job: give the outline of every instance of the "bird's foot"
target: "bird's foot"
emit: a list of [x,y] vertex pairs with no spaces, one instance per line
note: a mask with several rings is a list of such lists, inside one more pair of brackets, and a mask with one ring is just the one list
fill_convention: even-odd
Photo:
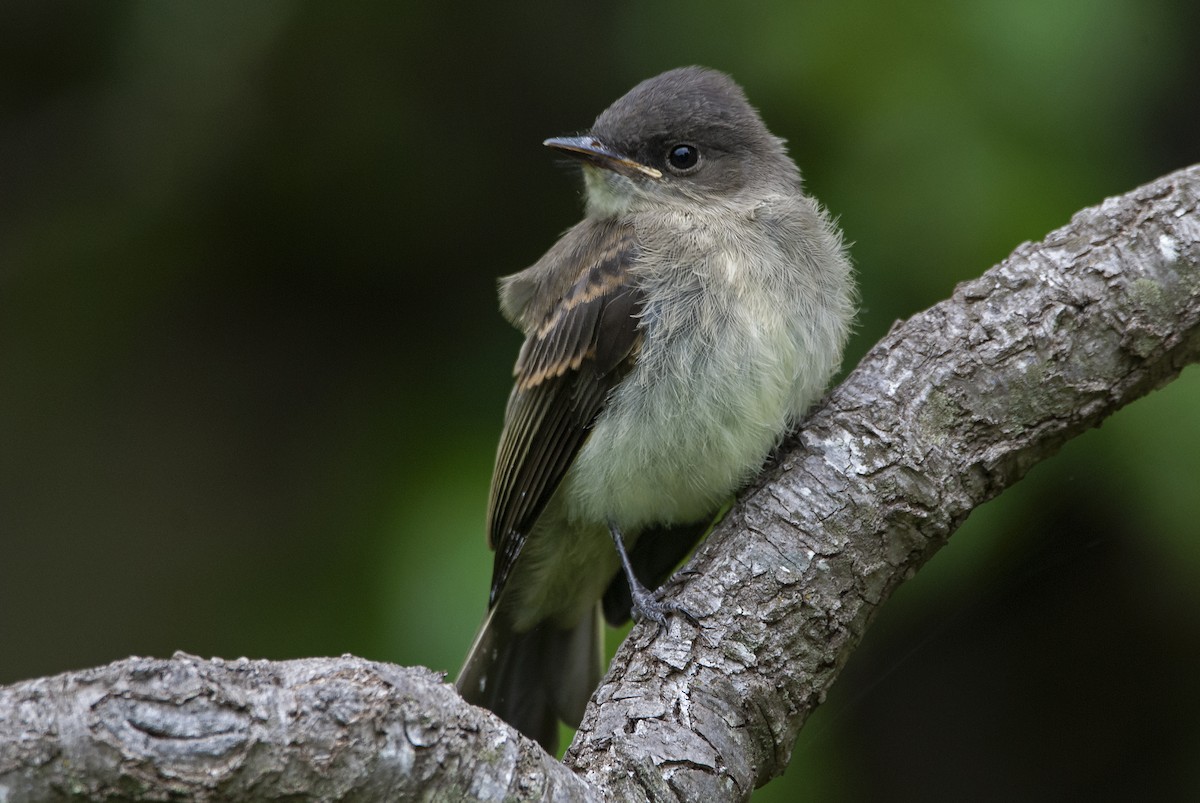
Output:
[[636,588],[631,588],[632,605],[631,614],[635,622],[646,620],[652,621],[662,628],[666,628],[668,615],[673,613],[681,615],[694,625],[698,624],[697,616],[684,604],[675,600],[667,600],[663,598],[666,585],[654,591],[649,590],[639,584]]
[[631,616],[636,623],[645,620],[653,621],[661,628],[666,628],[669,614],[674,613],[684,616],[693,624],[697,624],[697,616],[683,604],[674,600],[667,600],[663,598],[667,584],[653,591],[649,590],[637,579],[628,556],[622,533],[616,525],[610,521],[609,530],[617,550],[629,586],[631,598]]

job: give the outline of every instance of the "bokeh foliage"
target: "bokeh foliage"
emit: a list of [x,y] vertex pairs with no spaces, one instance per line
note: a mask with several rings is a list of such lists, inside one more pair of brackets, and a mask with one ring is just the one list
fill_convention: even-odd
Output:
[[[346,653],[455,671],[482,613],[491,562],[481,533],[488,476],[518,338],[495,312],[494,279],[532,262],[579,213],[577,184],[537,144],[546,136],[579,130],[635,81],[678,64],[702,63],[732,72],[794,152],[812,190],[842,220],[861,274],[863,310],[847,366],[886,330],[1074,212],[1200,158],[1197,21],[1192,0],[1090,0],[899,4],[878,1],[486,4],[261,2],[48,3],[25,0],[0,7],[0,682],[98,664],[130,654],[283,657]],[[1200,664],[1200,380],[1195,369],[1076,442],[977,515],[886,610],[830,699],[802,736],[792,768],[755,799],[1061,799],[1065,797],[1186,797],[1200,793],[1200,687],[1193,681]]]

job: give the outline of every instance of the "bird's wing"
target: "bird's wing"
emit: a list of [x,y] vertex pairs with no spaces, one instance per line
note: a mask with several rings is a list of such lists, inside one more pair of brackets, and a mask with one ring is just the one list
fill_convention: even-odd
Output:
[[629,272],[637,253],[637,242],[630,226],[611,223],[573,230],[566,236],[581,240],[556,249],[556,263],[537,265],[526,281],[566,288],[559,298],[521,313],[527,334],[515,367],[515,383],[508,403],[491,486],[488,519],[489,544],[496,550],[490,604],[495,603],[532,527],[560,483],[605,404],[612,387],[628,372],[639,350],[641,335],[637,322],[643,299]]

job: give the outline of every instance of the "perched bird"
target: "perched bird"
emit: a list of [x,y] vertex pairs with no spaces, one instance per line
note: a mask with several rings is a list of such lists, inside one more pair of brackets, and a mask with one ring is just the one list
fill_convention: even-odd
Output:
[[803,192],[799,171],[732,79],[708,68],[684,67],[644,81],[606,109],[584,135],[547,139],[545,145],[582,163],[587,213],[535,265],[501,280],[500,298],[503,315],[524,332],[491,485],[487,532],[495,558],[488,613],[457,681],[459,691],[554,752],[560,720],[577,725],[602,671],[600,609],[616,624],[633,615],[662,622],[671,609],[653,591],[693,546],[722,504],[758,471],[771,450],[817,398],[838,366],[854,313],[854,282],[841,236],[825,211]]

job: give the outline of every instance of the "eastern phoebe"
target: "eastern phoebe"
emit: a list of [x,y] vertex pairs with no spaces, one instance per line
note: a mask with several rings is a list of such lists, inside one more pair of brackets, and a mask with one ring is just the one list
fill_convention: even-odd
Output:
[[855,309],[851,269],[840,234],[820,205],[804,194],[798,169],[732,80],[720,72],[689,66],[643,81],[602,113],[583,136],[546,139],[544,144],[582,163],[587,213],[533,266],[500,281],[501,312],[527,335],[517,360],[491,485],[487,532],[495,555],[489,610],[456,684],[466,700],[490,709],[553,753],[560,720],[577,725],[602,672],[600,610],[616,624],[633,615],[663,622],[669,607],[637,580],[656,588],[703,533],[722,504],[759,470],[769,452],[817,399],[838,366]]

